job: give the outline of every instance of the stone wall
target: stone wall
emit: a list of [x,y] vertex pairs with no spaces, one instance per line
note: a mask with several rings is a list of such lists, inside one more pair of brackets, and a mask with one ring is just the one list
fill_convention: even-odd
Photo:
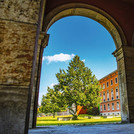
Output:
[[23,23],[14,22],[12,21],[0,20],[0,52],[1,56],[0,65],[0,84],[4,84],[21,85],[29,86],[30,82],[31,71],[32,63],[32,59],[35,41],[36,31],[37,26]]
[[28,23],[37,24],[38,18],[38,14],[39,10],[40,0],[0,0],[0,14],[1,12],[0,18],[3,19],[8,20]]
[[28,87],[30,80],[32,61],[33,52],[35,41],[36,32],[37,26],[38,15],[39,5],[39,1],[33,0],[32,1],[26,0],[20,0],[22,1],[14,0],[5,0],[2,2],[0,2],[0,14],[1,12],[0,19],[0,52],[1,56],[0,65],[1,68],[0,73],[0,84],[27,85]]
[[0,85],[0,134],[24,134],[25,124],[26,112],[27,104],[27,100],[28,88],[26,87],[20,86],[22,87],[14,86]]
[[26,117],[27,111],[27,104],[30,84],[33,59],[34,48],[36,35],[38,19],[39,10],[40,6],[40,0],[0,0],[0,59],[1,57],[0,64],[0,119],[0,133],[7,134],[19,134],[28,133],[25,130],[27,123]]

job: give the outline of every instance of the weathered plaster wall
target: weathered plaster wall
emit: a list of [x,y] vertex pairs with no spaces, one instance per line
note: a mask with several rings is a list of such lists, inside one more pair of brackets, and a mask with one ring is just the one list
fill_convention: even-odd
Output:
[[38,13],[39,9],[40,0],[0,0],[0,18],[3,19],[17,21],[21,22],[32,23],[37,24],[38,17]]
[[0,84],[4,84],[29,85],[32,62],[33,51],[35,40],[38,16],[38,12],[39,8],[40,0],[31,0],[33,1],[27,0],[5,0],[2,2],[0,2],[0,14],[1,12],[0,19],[0,49],[1,59],[0,63],[1,67],[0,74]]
[[10,21],[0,20],[0,52],[1,56],[0,65],[0,84],[5,84],[22,85],[29,86],[30,82],[31,71],[32,63],[32,59],[35,40],[36,32],[37,25],[33,25],[21,23]]
[[38,16],[40,5],[40,0],[0,0],[0,60],[0,97],[0,133],[7,134],[23,134],[26,132],[25,129],[25,125],[27,121],[26,119],[28,95],[29,88],[31,76],[34,49],[36,33],[37,28]]

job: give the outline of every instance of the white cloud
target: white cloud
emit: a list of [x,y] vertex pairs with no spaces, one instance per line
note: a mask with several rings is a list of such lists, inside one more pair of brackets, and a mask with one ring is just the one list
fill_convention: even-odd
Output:
[[85,59],[81,60],[85,63]]
[[47,60],[48,62],[48,64],[52,62],[64,62],[72,59],[75,55],[74,54],[68,55],[70,54],[66,54],[60,53],[61,54],[56,54],[53,56],[45,56],[44,55],[43,60]]
[[53,83],[48,87],[53,88],[53,86],[57,84],[58,83]]

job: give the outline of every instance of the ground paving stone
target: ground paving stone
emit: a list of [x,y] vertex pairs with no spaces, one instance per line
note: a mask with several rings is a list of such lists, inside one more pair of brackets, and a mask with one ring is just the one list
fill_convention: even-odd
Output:
[[52,126],[38,127],[35,129],[31,129],[29,130],[29,134],[134,134],[134,124],[105,124],[101,125],[100,124],[96,125],[88,125],[84,126],[80,125],[72,125],[56,126]]

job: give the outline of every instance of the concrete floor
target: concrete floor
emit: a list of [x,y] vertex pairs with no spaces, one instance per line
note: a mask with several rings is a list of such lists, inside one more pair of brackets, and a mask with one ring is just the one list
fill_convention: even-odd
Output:
[[57,126],[52,126],[38,127],[35,129],[31,129],[29,130],[29,134],[134,134],[134,124],[107,124],[101,125],[97,124],[99,125],[89,125],[85,126],[77,125],[73,125]]

